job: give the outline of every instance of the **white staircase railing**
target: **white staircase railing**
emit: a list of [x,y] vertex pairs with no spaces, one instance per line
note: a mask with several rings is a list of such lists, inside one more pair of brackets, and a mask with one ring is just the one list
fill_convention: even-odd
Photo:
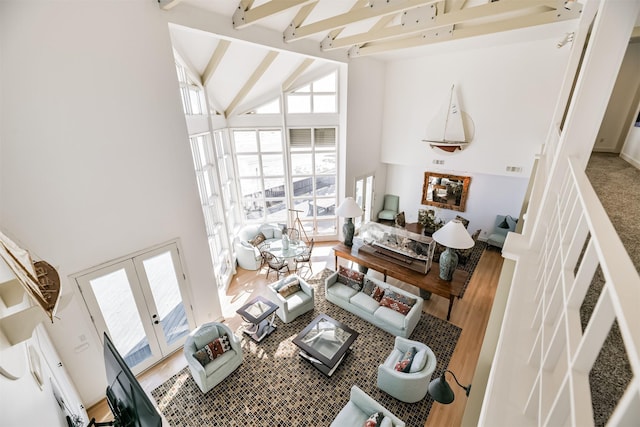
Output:
[[[640,420],[640,311],[637,307],[640,302],[640,277],[584,172],[575,161],[570,159],[566,175],[557,194],[553,212],[547,222],[546,235],[539,249],[529,250],[519,256],[495,358],[490,376],[485,399],[479,425],[585,426],[594,425],[592,399],[612,398],[592,394],[588,376],[615,320],[621,333],[624,352],[632,369],[632,378],[624,379],[629,383],[607,424],[615,426],[636,425]],[[599,265],[604,281],[602,290],[584,331],[580,319],[580,309]]]

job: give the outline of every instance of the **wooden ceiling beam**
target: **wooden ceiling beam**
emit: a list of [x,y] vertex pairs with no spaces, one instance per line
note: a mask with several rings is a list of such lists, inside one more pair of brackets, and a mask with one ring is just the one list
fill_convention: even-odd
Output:
[[222,60],[231,42],[223,39],[220,39],[204,71],[202,76],[202,80],[203,86],[206,86]]
[[300,76],[314,61],[314,59],[308,58],[301,63],[287,79],[283,82],[282,87],[282,91],[285,92],[289,90]]
[[451,28],[450,32],[444,31],[440,34],[426,32],[422,34],[406,38],[377,43],[375,42],[361,46],[354,46],[349,52],[349,57],[357,57],[412,47],[416,47],[435,43],[447,40],[455,40],[512,30],[551,23],[579,17],[581,9],[576,8],[570,11],[563,9],[565,13],[560,13],[560,11],[555,9],[511,19],[460,28],[454,30]]
[[228,118],[234,111],[237,107],[244,99],[274,61],[278,55],[278,52],[270,50],[262,61],[254,71],[250,77],[237,94],[225,111],[225,118]]
[[438,2],[436,0],[390,0],[386,2],[373,3],[368,6],[360,8],[306,25],[296,27],[293,21],[284,32],[284,38],[285,42],[290,42],[304,38],[318,33],[331,31],[348,25],[353,23],[372,18],[381,17],[401,12],[405,10]]
[[254,8],[247,8],[241,3],[234,13],[232,19],[234,29],[241,29],[258,22],[263,19],[264,19],[288,9],[298,6],[303,6],[314,2],[317,0],[272,0]]
[[545,11],[550,9],[555,10],[558,4],[557,0],[520,0],[516,1],[503,1],[490,3],[470,8],[454,11],[440,15],[435,15],[434,19],[426,19],[422,22],[411,25],[401,24],[377,30],[371,30],[367,32],[333,40],[324,40],[321,44],[321,49],[325,51],[389,39],[412,35],[426,31],[449,27],[451,25],[498,17],[497,15],[532,10],[539,14],[539,8],[546,7]]

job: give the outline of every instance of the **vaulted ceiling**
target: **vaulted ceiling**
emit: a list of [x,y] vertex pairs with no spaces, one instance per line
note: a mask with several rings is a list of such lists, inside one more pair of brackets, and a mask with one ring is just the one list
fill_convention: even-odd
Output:
[[[179,14],[188,10],[191,14],[198,13],[226,24],[211,30],[196,29],[185,25],[171,25],[171,36],[175,52],[206,87],[215,110],[227,117],[238,114],[276,97],[280,93],[336,67],[336,62],[347,62],[351,59],[368,56],[385,61],[424,54],[425,48],[482,38],[486,44],[490,35],[510,33],[516,39],[518,32],[529,29],[528,37],[542,37],[549,24],[574,22],[580,15],[582,4],[571,0],[348,0],[159,0],[160,7],[168,13]],[[565,24],[554,32],[559,37],[568,28]],[[266,34],[264,45],[257,34]]]

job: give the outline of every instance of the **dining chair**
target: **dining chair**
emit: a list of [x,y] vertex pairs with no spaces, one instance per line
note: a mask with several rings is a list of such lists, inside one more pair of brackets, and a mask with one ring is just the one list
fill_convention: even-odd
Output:
[[[309,246],[305,250],[302,254],[295,257],[294,260],[296,264],[296,273],[298,272],[300,264],[307,264],[308,266],[309,273],[313,274],[311,260],[312,252],[314,245],[314,239],[311,239]],[[306,277],[306,275],[302,277]]]
[[291,242],[292,241],[299,241],[300,239],[300,235],[299,231],[295,228],[288,228],[285,230],[285,234],[287,234]]
[[271,270],[275,271],[278,279],[280,274],[285,274],[285,269],[288,274],[290,272],[288,263],[286,259],[277,257],[272,253],[268,251],[264,251],[263,254],[268,267],[266,275],[267,279]]

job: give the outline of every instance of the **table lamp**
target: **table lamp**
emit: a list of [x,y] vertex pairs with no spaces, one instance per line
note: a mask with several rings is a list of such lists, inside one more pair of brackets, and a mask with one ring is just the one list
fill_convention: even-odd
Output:
[[439,275],[442,280],[451,281],[458,263],[458,256],[455,249],[467,249],[473,247],[475,243],[462,223],[458,220],[454,219],[432,234],[432,238],[438,243],[446,247],[446,250],[440,255],[439,262],[440,273]]
[[344,225],[343,224],[344,243],[347,246],[353,246],[353,239],[355,228],[353,223],[352,218],[360,216],[364,213],[352,197],[347,197],[340,205],[336,211],[336,214],[341,217],[345,217],[346,219]]

